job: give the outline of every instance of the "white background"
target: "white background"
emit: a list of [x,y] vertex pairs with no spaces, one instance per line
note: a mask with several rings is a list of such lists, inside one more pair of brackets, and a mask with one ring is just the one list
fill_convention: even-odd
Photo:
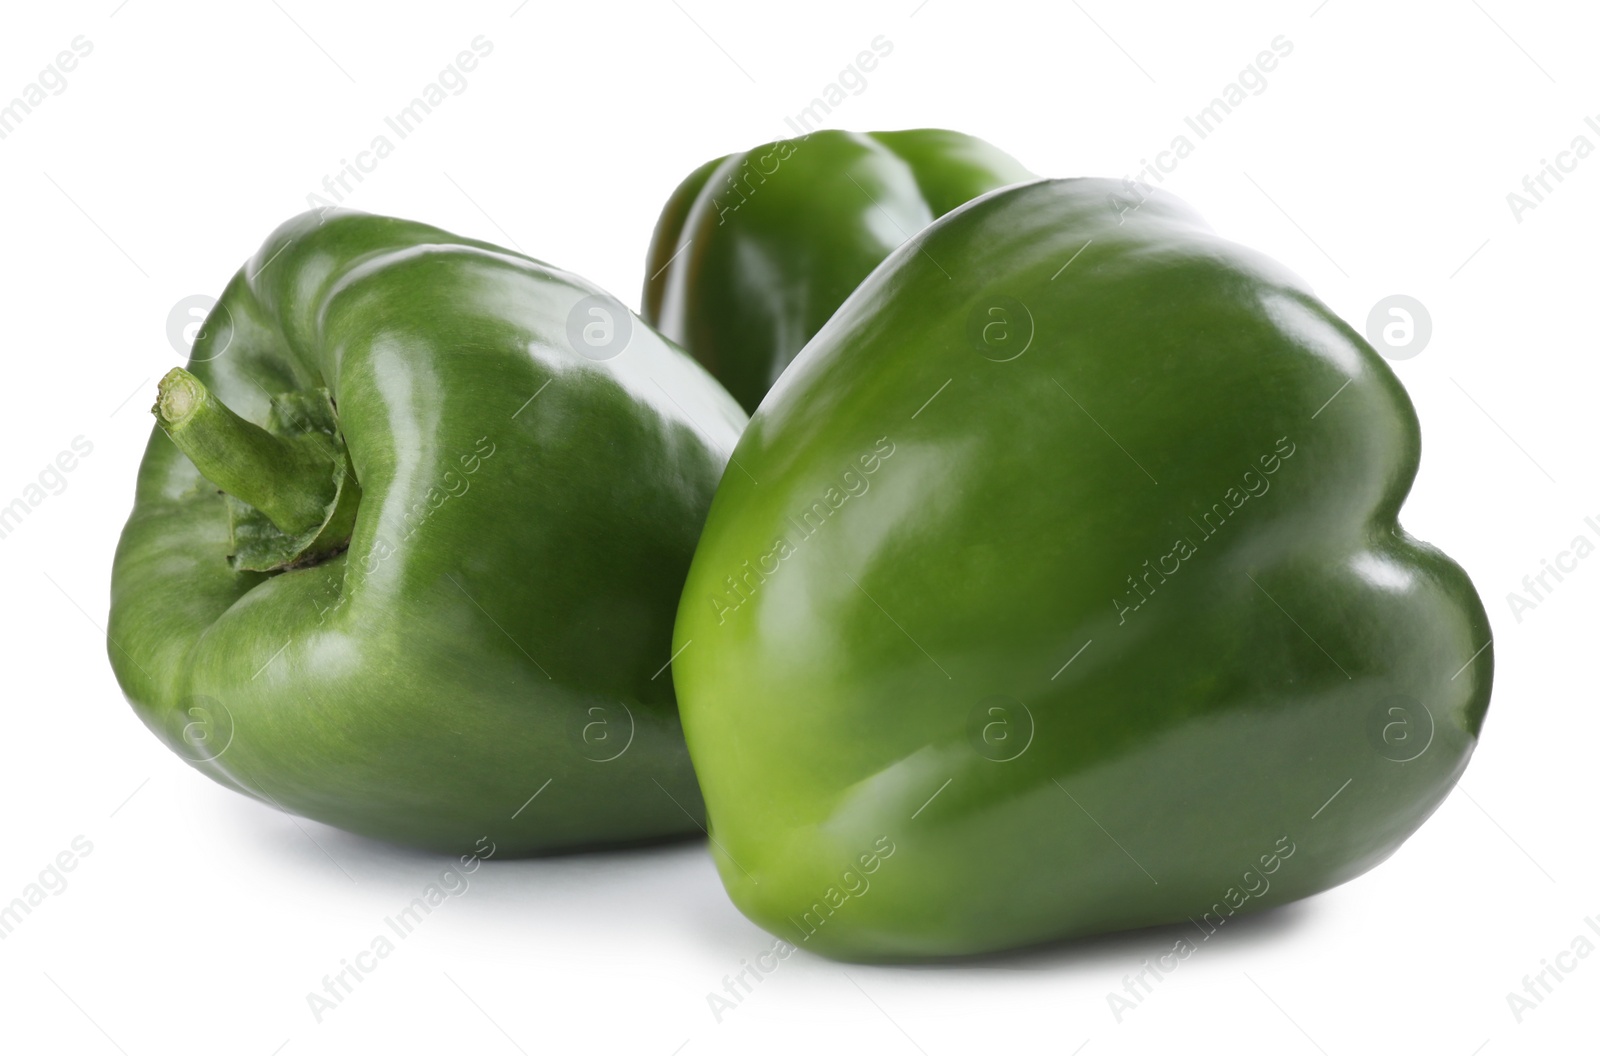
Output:
[[[1583,562],[1533,608],[1515,615],[1506,597],[1581,534],[1600,542],[1600,490],[1595,487],[1595,252],[1600,156],[1584,159],[1534,208],[1515,215],[1506,196],[1582,134],[1600,148],[1596,12],[1575,2],[1302,0],[1295,3],[925,2],[758,5],[722,0],[652,0],[614,9],[568,2],[330,5],[290,0],[214,5],[106,0],[96,4],[11,6],[0,34],[0,102],[21,90],[80,34],[94,49],[0,144],[0,272],[7,356],[0,506],[19,496],[78,435],[94,449],[0,546],[5,652],[0,902],[10,901],[80,834],[94,849],[0,946],[0,1046],[10,1051],[285,1054],[384,1051],[711,1053],[1227,1052],[1496,1054],[1595,1051],[1600,954],[1585,959],[1518,1023],[1506,997],[1600,919],[1594,780],[1600,749],[1595,632],[1600,556]],[[1397,856],[1356,882],[1220,932],[1118,1022],[1106,996],[1183,932],[1161,929],[946,967],[847,967],[799,952],[718,1022],[706,997],[772,940],[733,910],[702,845],[485,866],[319,1024],[305,1000],[447,864],[274,813],[192,772],[138,724],[110,676],[103,639],[110,561],[147,433],[154,379],[183,358],[168,318],[185,297],[214,294],[257,245],[481,33],[494,51],[344,202],[505,244],[583,274],[636,305],[648,235],[664,197],[701,160],[772,139],[880,33],[894,49],[826,122],[850,130],[942,125],[986,137],[1044,175],[1134,173],[1280,34],[1294,51],[1165,181],[1224,233],[1287,262],[1358,328],[1385,295],[1415,296],[1432,316],[1432,340],[1396,366],[1423,421],[1424,461],[1404,521],[1470,570],[1495,625],[1496,685],[1482,744],[1459,789]]]

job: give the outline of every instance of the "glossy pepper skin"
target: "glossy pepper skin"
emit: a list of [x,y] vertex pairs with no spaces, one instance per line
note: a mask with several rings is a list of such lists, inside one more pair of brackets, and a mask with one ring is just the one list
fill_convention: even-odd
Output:
[[774,388],[745,433],[715,497],[679,608],[674,669],[686,733],[708,807],[716,865],[735,904],[758,924],[802,947],[849,960],[929,959],[1191,919],[1209,934],[1237,915],[1307,896],[1351,879],[1391,855],[1445,798],[1469,760],[1488,706],[1492,661],[1488,620],[1465,572],[1396,523],[1421,453],[1416,413],[1388,365],[1284,267],[1219,237],[1177,198],[1102,180],[1062,180],[998,190],[944,217],[893,254],[843,305]]
[[648,254],[642,316],[705,365],[751,413],[776,379],[849,294],[896,247],[933,220],[980,194],[1033,177],[1014,159],[981,140],[951,130],[925,129],[870,133],[824,130],[720,158],[701,166],[682,182],[662,210]]
[[[273,444],[256,427],[330,401],[337,416],[327,453],[341,447],[359,497],[346,549],[273,571],[248,571],[229,518],[260,512],[221,491],[158,427],[139,471],[136,500],[115,557],[108,639],[113,670],[139,717],[173,749],[219,782],[284,809],[364,835],[441,851],[520,855],[695,832],[702,809],[667,677],[653,677],[667,660],[675,604],[714,485],[745,416],[704,370],[582,279],[503,249],[402,220],[335,211],[305,214],[281,226],[227,286],[194,346],[188,374],[169,375],[156,410],[174,436],[185,437],[209,394],[244,419],[226,439]],[[228,443],[211,472],[252,484]],[[289,494],[302,484],[322,502],[322,476],[275,480]],[[251,538],[276,530],[257,519]]]

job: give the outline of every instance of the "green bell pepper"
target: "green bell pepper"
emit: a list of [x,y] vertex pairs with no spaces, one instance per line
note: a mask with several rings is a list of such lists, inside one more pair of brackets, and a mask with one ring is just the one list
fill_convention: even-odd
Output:
[[172,748],[219,782],[278,807],[368,836],[455,853],[490,840],[501,857],[695,832],[703,812],[664,668],[678,594],[715,484],[745,419],[735,402],[696,364],[585,280],[509,251],[404,220],[335,211],[305,214],[280,227],[228,285],[195,343],[189,368],[164,378],[130,516],[115,557],[108,639],[114,672],[139,717]]
[[897,246],[936,218],[988,191],[1033,177],[1016,160],[979,139],[949,130],[926,129],[860,134],[829,129],[706,162],[682,182],[664,207],[649,249],[641,315],[702,362],[749,411],[753,411],[789,363],[858,284]]
[[1161,191],[1089,179],[1033,182],[993,193],[945,216],[888,257],[805,349],[748,426],[714,499],[679,608],[674,670],[688,743],[708,806],[716,865],[735,904],[754,921],[790,942],[837,958],[875,960],[970,954],[1079,935],[1188,921],[1208,935],[1239,914],[1299,899],[1355,877],[1392,854],[1444,799],[1467,765],[1487,709],[1491,680],[1490,626],[1467,575],[1445,555],[1405,534],[1396,520],[1419,463],[1415,410],[1388,365],[1286,268],[1217,236],[1183,203]]

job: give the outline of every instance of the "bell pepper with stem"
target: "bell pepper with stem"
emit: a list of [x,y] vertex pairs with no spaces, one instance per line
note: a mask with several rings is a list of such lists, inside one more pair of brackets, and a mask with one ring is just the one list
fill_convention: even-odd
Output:
[[164,742],[214,779],[271,805],[365,835],[452,853],[491,843],[501,857],[696,833],[703,811],[666,674],[673,611],[712,491],[745,419],[735,403],[699,366],[589,282],[519,254],[412,222],[348,212],[306,213],[282,226],[226,287],[194,345],[189,366],[163,379],[133,507],[115,557],[108,638],[112,667],[136,713]]

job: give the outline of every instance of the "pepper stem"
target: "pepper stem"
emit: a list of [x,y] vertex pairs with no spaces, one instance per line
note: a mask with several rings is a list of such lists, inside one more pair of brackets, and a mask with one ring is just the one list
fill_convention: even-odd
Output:
[[327,517],[329,505],[335,497],[338,475],[342,467],[333,450],[324,455],[313,445],[288,441],[238,416],[205,387],[199,379],[182,368],[174,368],[159,381],[157,401],[152,410],[161,428],[207,480],[239,500],[259,510],[281,531],[291,536],[317,528]]

